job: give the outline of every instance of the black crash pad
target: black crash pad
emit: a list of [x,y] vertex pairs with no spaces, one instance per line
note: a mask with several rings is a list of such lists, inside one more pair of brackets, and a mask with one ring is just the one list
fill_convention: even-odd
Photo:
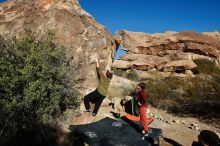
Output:
[[85,142],[91,146],[116,146],[114,145],[121,146],[151,146],[152,144],[147,140],[142,140],[142,136],[141,132],[140,132],[133,127],[128,124],[109,118],[105,118],[101,120],[100,121],[84,125],[72,125],[68,128],[73,131],[74,135],[78,137]]

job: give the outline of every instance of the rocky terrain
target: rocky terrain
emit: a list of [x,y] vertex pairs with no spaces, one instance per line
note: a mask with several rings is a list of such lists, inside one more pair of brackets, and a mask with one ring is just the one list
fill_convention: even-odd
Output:
[[101,61],[101,67],[105,68],[104,67],[112,63],[112,58],[114,58],[116,49],[116,44],[114,39],[111,34],[105,27],[100,24],[96,22],[94,18],[80,7],[78,0],[62,0],[64,1],[56,0],[11,0],[0,4],[0,34],[7,37],[12,36],[16,36],[20,38],[25,35],[26,31],[31,30],[34,34],[40,38],[46,34],[46,33],[51,32],[55,34],[55,41],[59,44],[65,46],[67,49],[67,56],[72,67],[72,75],[77,82],[78,88],[82,91],[82,94],[87,93],[97,85],[97,78],[94,64],[90,64],[95,58],[99,58]]
[[143,74],[147,72],[140,72],[143,71],[151,71],[153,70],[161,72],[165,75],[170,72],[175,73],[181,73],[185,75],[193,75],[192,69],[196,68],[197,65],[194,62],[194,60],[199,59],[205,59],[213,61],[219,66],[220,62],[220,35],[218,32],[200,33],[195,32],[191,31],[177,32],[167,32],[163,33],[149,34],[141,32],[130,32],[126,30],[120,30],[115,37],[117,41],[127,52],[127,54],[120,57],[120,60],[116,60],[113,64],[113,67],[123,69],[135,69],[139,70],[139,74]]

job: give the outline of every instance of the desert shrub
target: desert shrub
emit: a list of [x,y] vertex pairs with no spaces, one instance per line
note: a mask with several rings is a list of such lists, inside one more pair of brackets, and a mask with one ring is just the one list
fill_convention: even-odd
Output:
[[197,59],[193,61],[197,64],[197,68],[196,68],[193,70],[194,74],[220,74],[220,70],[219,67],[217,67],[215,62],[213,61],[212,61],[205,59]]
[[118,76],[126,78],[134,81],[138,81],[139,79],[139,77],[136,71],[134,70],[127,70],[127,71],[122,69],[114,68],[112,68],[114,74]]
[[207,114],[211,114],[213,115],[220,114],[219,109],[218,109],[220,106],[220,90],[219,92],[220,86],[220,82],[218,82],[220,77],[218,76],[214,77],[210,76],[199,76],[188,80],[187,86],[185,86],[185,92],[184,96],[186,99],[186,103],[188,111],[195,114],[202,114],[200,115]]
[[[159,107],[160,104],[162,100],[166,97],[167,97],[166,87],[163,85],[158,83],[159,81],[151,79],[149,79],[146,83],[146,88],[149,98],[148,97],[148,102],[152,104],[154,106]],[[161,86],[158,86],[159,85]]]
[[146,81],[147,88],[146,89],[149,95],[148,102],[155,106],[159,108],[163,108],[176,113],[186,113],[200,115],[205,115],[203,114],[218,116],[220,113],[218,109],[220,106],[220,76],[216,75],[217,76],[199,76],[192,78],[184,78],[186,79],[181,78],[171,77],[163,79],[155,80],[150,80]]
[[164,103],[168,100],[179,101],[179,102],[181,101],[179,97],[180,96],[179,89],[184,83],[182,79],[175,77],[167,77],[169,78],[155,80],[151,79],[151,80],[146,81],[146,84],[147,88],[146,89],[150,97],[149,100],[150,103],[155,106],[159,108],[166,108],[166,103]]
[[134,81],[138,81],[139,79],[139,77],[136,71],[134,70],[129,70],[128,72],[127,70],[125,77],[126,75],[126,78]]
[[53,37],[49,34],[43,38],[46,39],[37,40],[31,32],[26,37],[21,40],[13,39],[5,39],[0,36],[0,113],[0,133],[1,141],[5,140],[6,141],[20,134],[20,132],[31,128],[38,122],[48,123],[48,122],[57,116],[68,106],[78,107],[77,99],[78,95],[68,74],[68,63],[65,56],[65,48],[57,45],[53,41]]
[[125,75],[125,71],[121,69],[116,68],[112,68],[114,74],[118,76],[123,77]]

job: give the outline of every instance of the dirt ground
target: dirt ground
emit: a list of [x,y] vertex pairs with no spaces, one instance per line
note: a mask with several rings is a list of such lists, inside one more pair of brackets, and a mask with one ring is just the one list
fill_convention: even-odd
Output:
[[[163,132],[163,137],[161,140],[160,146],[191,146],[193,142],[194,141],[198,142],[198,136],[201,130],[210,130],[217,133],[219,136],[220,130],[220,129],[213,127],[208,124],[201,121],[195,118],[189,117],[182,117],[174,116],[170,114],[163,110],[160,110],[150,106],[148,106],[148,117],[153,117],[154,119],[153,123],[150,124],[150,127],[159,128],[161,128]],[[110,112],[118,113],[121,115],[125,114],[125,113],[122,108],[123,107],[117,107],[114,109],[109,106],[107,101],[105,101],[103,105],[101,107],[97,115],[94,117],[89,113],[83,113],[79,116],[73,119],[70,124],[74,125],[85,124],[97,121],[106,117],[114,118],[113,114]],[[81,111],[83,111],[85,106],[81,105],[81,106]]]

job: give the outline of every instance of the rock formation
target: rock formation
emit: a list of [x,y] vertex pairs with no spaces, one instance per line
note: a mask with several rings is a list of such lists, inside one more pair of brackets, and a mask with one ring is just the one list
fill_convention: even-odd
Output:
[[95,64],[90,64],[97,56],[102,62],[101,66],[104,67],[111,64],[113,59],[115,55],[116,45],[115,40],[105,27],[96,22],[94,18],[80,7],[78,0],[11,0],[0,4],[0,35],[9,36],[15,36],[19,38],[24,36],[26,30],[30,30],[34,32],[39,38],[49,31],[53,31],[55,35],[55,41],[59,44],[64,45],[67,49],[67,56],[72,66],[72,70],[73,76],[78,83],[79,88],[83,89],[84,93],[96,87],[97,83],[97,78],[95,68]]
[[191,70],[197,66],[192,60],[199,59],[206,59],[210,60],[215,61],[218,66],[220,63],[220,34],[217,32],[197,33],[192,31],[176,32],[169,32],[153,34],[149,34],[141,32],[130,32],[126,30],[119,30],[116,35],[115,38],[120,45],[129,53],[120,57],[120,60],[115,61],[113,65],[114,67],[124,69],[134,68],[143,71],[152,70],[152,69],[164,72],[172,72],[181,73],[192,74]]

